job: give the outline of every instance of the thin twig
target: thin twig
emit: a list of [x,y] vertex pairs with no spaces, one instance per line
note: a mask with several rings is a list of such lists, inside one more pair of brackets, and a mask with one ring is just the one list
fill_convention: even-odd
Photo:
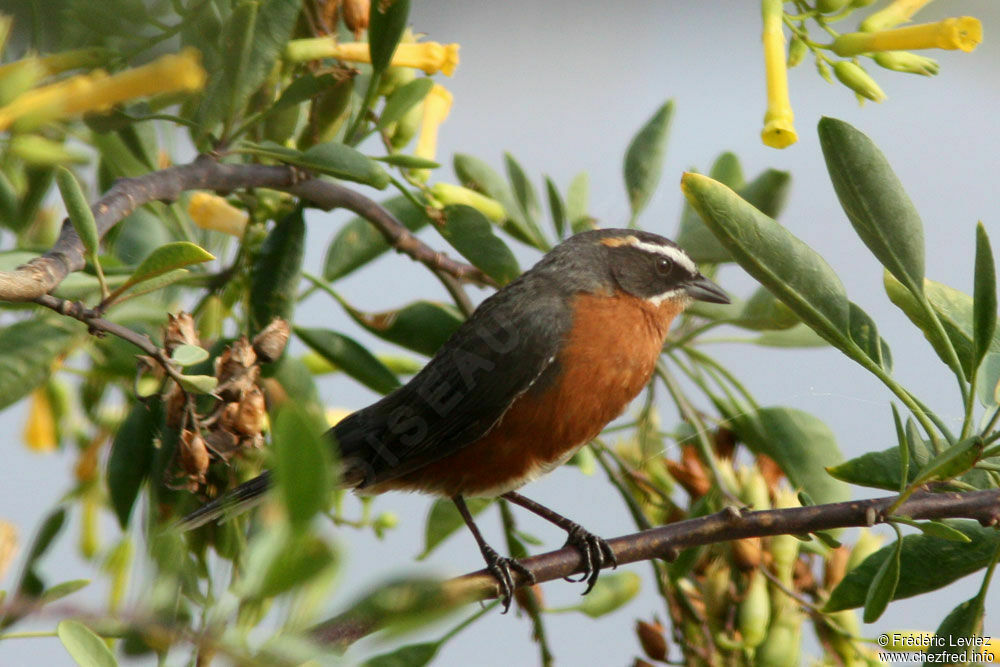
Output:
[[[803,534],[843,527],[862,527],[886,521],[886,511],[897,498],[893,497],[794,508],[738,513],[731,508],[711,515],[683,521],[608,540],[619,565],[673,555],[680,549],[751,537],[761,537],[782,534]],[[962,493],[918,493],[901,505],[900,512],[913,519],[968,518],[989,526],[1000,526],[1000,489]],[[537,584],[580,573],[583,565],[580,552],[571,546],[519,561],[534,575]],[[347,645],[379,629],[375,619],[354,617],[349,612],[317,625],[313,630],[313,639],[325,644]],[[479,600],[498,597],[497,580],[485,569],[444,582],[443,593],[448,599]],[[517,576],[516,586],[525,585],[524,578]]]

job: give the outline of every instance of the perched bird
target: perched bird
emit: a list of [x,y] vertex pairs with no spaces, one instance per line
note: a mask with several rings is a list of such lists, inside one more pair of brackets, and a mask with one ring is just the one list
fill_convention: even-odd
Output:
[[[531,581],[531,573],[514,559],[499,556],[485,541],[467,509],[465,497],[504,497],[568,531],[567,543],[581,550],[588,593],[603,566],[616,564],[609,544],[570,520],[520,495],[514,490],[562,464],[620,414],[650,380],[672,320],[694,300],[729,303],[725,291],[700,273],[688,255],[670,240],[648,232],[620,228],[581,232],[555,247],[531,269],[484,301],[420,371],[405,385],[371,405],[348,416],[329,431],[342,463],[342,484],[367,494],[394,490],[416,491],[451,497],[474,536],[491,573],[497,578],[506,606],[514,588],[513,569]],[[267,472],[182,519],[184,528],[192,528],[249,505],[267,491],[272,479]]]

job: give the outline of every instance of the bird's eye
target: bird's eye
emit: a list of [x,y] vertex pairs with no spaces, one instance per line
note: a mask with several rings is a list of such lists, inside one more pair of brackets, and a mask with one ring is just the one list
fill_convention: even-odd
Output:
[[663,276],[667,276],[672,272],[674,265],[672,261],[667,258],[662,257],[657,259],[656,264],[656,270],[659,275]]

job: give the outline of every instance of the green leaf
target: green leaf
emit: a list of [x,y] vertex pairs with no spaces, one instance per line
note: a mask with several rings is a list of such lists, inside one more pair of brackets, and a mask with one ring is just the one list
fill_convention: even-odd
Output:
[[368,37],[372,68],[377,73],[383,71],[388,66],[406,27],[410,4],[409,0],[378,0],[371,3]]
[[1000,352],[988,352],[984,357],[977,376],[977,392],[980,402],[985,406],[993,406],[1000,402]]
[[768,331],[749,341],[756,345],[780,348],[811,348],[828,346],[828,342],[822,338],[812,329],[804,324],[798,324],[793,327],[784,330]]
[[668,101],[657,110],[632,139],[625,154],[623,170],[626,189],[634,222],[649,201],[659,182],[666,150],[669,127],[673,111],[673,101]]
[[[974,354],[974,336],[973,321],[974,299],[966,294],[941,283],[925,278],[924,285],[924,293],[938,317],[952,345],[967,376],[971,374],[972,361]],[[948,364],[947,343],[938,338],[934,325],[926,315],[918,300],[897,280],[886,271],[883,276],[885,290],[891,301],[901,309],[907,316],[924,334],[941,360]],[[989,351],[1000,352],[1000,342],[995,335],[990,342]]]
[[111,293],[108,300],[113,300],[134,285],[157,277],[180,268],[194,264],[206,262],[215,259],[213,255],[194,243],[186,242],[172,242],[155,249],[146,257],[131,275],[128,280]]
[[[384,253],[390,247],[384,236],[373,225],[363,218],[355,217],[345,224],[337,234],[328,248],[324,264],[323,275],[326,280],[334,281],[348,274]],[[426,225],[428,220],[425,212],[401,194],[380,204],[410,231],[418,231]]]
[[864,623],[871,623],[877,620],[883,613],[894,596],[900,577],[900,562],[903,544],[900,538],[892,547],[892,554],[883,560],[873,579],[864,601],[863,617]]
[[69,217],[72,224],[83,244],[88,257],[95,257],[99,246],[99,237],[95,219],[82,189],[79,183],[71,171],[64,167],[59,167],[56,172],[56,180]]
[[294,332],[305,344],[352,377],[373,390],[382,394],[387,394],[401,385],[397,377],[365,348],[349,337],[327,329],[295,327]]
[[510,153],[504,152],[504,158],[505,166],[512,189],[524,218],[529,226],[534,237],[540,240],[544,238],[537,222],[540,212],[539,198],[530,180],[522,167]]
[[258,532],[249,546],[245,577],[240,581],[238,590],[243,599],[255,601],[276,596],[301,587],[335,564],[335,556],[328,545],[316,536],[309,533],[290,530],[286,525],[280,525],[270,530]]
[[329,141],[314,145],[307,150],[302,152],[270,142],[255,144],[247,142],[242,145],[246,152],[300,167],[307,170],[341,179],[369,185],[378,189],[384,189],[391,181],[388,173],[374,160],[347,145],[337,142]]
[[971,541],[969,537],[963,533],[945,524],[938,521],[933,521],[917,522],[906,522],[917,528],[924,534],[930,536],[952,541],[967,543]]
[[277,316],[291,322],[297,299],[305,246],[306,226],[301,205],[276,224],[259,249],[250,270],[250,330],[255,333],[260,331]]
[[485,162],[470,155],[456,153],[453,160],[454,171],[464,186],[486,195],[499,202],[503,207],[508,217],[501,225],[505,232],[523,242],[541,249],[545,243],[540,239],[536,238],[513,193],[505,180]]
[[973,370],[978,368],[992,345],[997,323],[997,301],[995,264],[988,236],[982,222],[978,222],[976,232],[976,253],[974,275],[973,321],[973,333],[974,351],[971,365]]
[[374,160],[395,166],[413,169],[435,169],[441,167],[440,163],[427,159],[411,155],[401,154],[400,153],[390,155],[371,158]]
[[180,375],[180,384],[185,391],[198,394],[212,395],[218,385],[218,381],[216,377],[207,375]]
[[828,342],[854,357],[857,348],[849,340],[850,320],[850,306],[842,283],[827,262],[808,246],[785,229],[740,198],[732,190],[713,180],[697,174],[687,173],[682,180],[682,188],[687,198],[737,262]]
[[[964,653],[967,658],[974,652],[978,650],[973,638],[982,638],[983,608],[982,598],[978,595],[961,603],[951,610],[935,631],[935,644],[928,649],[927,655],[942,656],[937,662],[953,664],[951,655]],[[964,660],[962,664],[974,664]]]
[[833,118],[825,117],[818,124],[819,137],[830,176],[841,205],[858,235],[879,261],[913,294],[919,294],[923,291],[924,273],[924,243],[922,222],[917,211],[885,157],[868,137],[847,123]]
[[381,131],[385,131],[393,123],[398,121],[413,107],[423,101],[433,86],[433,79],[429,77],[420,77],[398,88],[390,94],[376,124],[376,128]]
[[123,301],[159,290],[169,286],[183,279],[191,273],[186,269],[175,269],[145,281],[128,289],[123,291],[121,295],[117,297],[115,305],[122,303]]
[[[417,556],[418,561],[424,559],[449,536],[464,526],[464,521],[451,499],[436,499],[429,512],[425,526],[425,543],[423,551]],[[485,498],[468,498],[466,503],[471,514],[476,516],[493,503],[493,499]]]
[[128,415],[116,433],[107,465],[107,483],[112,507],[123,530],[127,528],[131,512],[142,484],[149,475],[156,450],[155,439],[163,421],[162,402],[158,400],[152,400],[145,402],[135,402]]
[[907,447],[909,463],[907,467],[909,477],[904,483],[901,478],[903,463],[899,446],[876,452],[871,452],[827,469],[832,476],[852,484],[898,492],[900,488],[913,482],[916,478],[918,469],[926,465],[934,455],[923,438],[910,439]]
[[361,624],[374,623],[394,634],[425,626],[439,619],[459,606],[471,601],[461,596],[448,595],[441,586],[441,581],[428,578],[398,578],[387,583],[370,592],[344,612],[343,617],[355,619]]
[[361,667],[423,667],[430,664],[440,649],[441,645],[440,641],[436,641],[402,646],[392,651],[375,656],[362,663]]
[[279,98],[264,113],[268,115],[273,114],[296,106],[314,97],[335,87],[339,81],[335,75],[331,73],[322,74],[317,76],[310,72],[305,72],[297,75],[284,90]]
[[209,352],[203,348],[195,345],[187,344],[183,344],[176,347],[171,354],[171,358],[182,367],[191,366],[202,362],[209,358]]
[[41,596],[42,603],[46,604],[64,598],[86,587],[90,583],[90,579],[78,579],[63,582],[45,590]]
[[932,480],[946,480],[957,476],[972,468],[984,450],[984,442],[978,435],[961,441],[935,456],[922,467],[914,479],[914,484],[922,484]]
[[0,410],[20,400],[49,378],[54,360],[69,351],[80,338],[83,331],[83,326],[62,318],[40,316],[15,322],[0,330]]
[[505,285],[520,275],[521,271],[513,254],[504,242],[493,234],[492,226],[487,218],[475,208],[463,205],[450,205],[445,208],[445,222],[438,230],[448,243],[472,264],[494,279],[501,285]]
[[[682,211],[680,225],[675,241],[698,263],[718,263],[732,261],[732,258],[706,225],[690,203],[685,202]],[[734,153],[724,152],[716,159],[709,172],[710,177],[736,191],[745,185],[743,173],[738,157]]]
[[580,172],[573,178],[567,190],[566,211],[567,218],[570,224],[570,228],[573,233],[577,233],[593,227],[592,220],[589,215],[589,177],[587,172]]
[[275,455],[275,479],[293,526],[299,529],[306,525],[313,516],[327,507],[332,486],[331,477],[330,442],[324,437],[322,429],[312,417],[294,401],[285,401],[277,412],[273,429],[273,436]]
[[209,70],[211,75],[204,92],[198,114],[201,124],[210,130],[220,122],[231,123],[245,106],[252,95],[264,82],[282,53],[295,25],[302,4],[297,0],[258,0],[239,2],[229,15],[221,31],[222,54],[221,67]]
[[890,352],[887,343],[880,337],[874,320],[855,303],[850,302],[850,327],[849,334],[851,339],[866,356],[887,372],[891,372],[892,365]]
[[337,299],[355,322],[371,333],[383,339],[428,356],[433,356],[444,343],[457,329],[463,321],[461,314],[453,307],[447,304],[422,300],[413,302],[399,309],[377,313],[367,313],[356,309],[342,299]]
[[[903,538],[899,582],[892,599],[903,599],[941,588],[988,565],[1000,543],[1000,532],[990,527],[984,527],[974,520],[943,520],[945,524],[965,534],[971,540],[966,544],[924,535],[908,535]],[[823,610],[832,612],[861,606],[877,572],[886,558],[891,558],[896,546],[890,545],[879,550],[849,572],[832,592]]]
[[797,316],[783,303],[764,287],[759,287],[744,304],[736,319],[731,322],[738,326],[753,330],[778,330],[787,329],[794,326],[800,322]]
[[763,172],[751,182],[737,190],[741,197],[760,211],[771,218],[777,218],[783,207],[790,189],[791,177],[790,172],[768,169]]
[[89,628],[78,621],[70,620],[62,620],[57,626],[57,633],[61,642],[67,651],[80,667],[115,667],[119,664],[105,642]]
[[580,605],[576,609],[592,618],[598,618],[616,610],[630,601],[639,593],[641,586],[641,578],[634,572],[627,571],[618,573],[607,573],[602,575]]
[[803,489],[818,503],[828,503],[846,500],[851,496],[847,485],[827,474],[826,467],[840,463],[842,458],[832,431],[818,418],[804,411],[786,407],[768,407],[751,414],[726,414],[733,428],[752,450],[765,454],[774,459],[785,473],[794,487]]
[[557,187],[550,177],[545,176],[546,192],[551,217],[556,234],[559,239],[563,238],[565,233],[567,217],[566,206]]

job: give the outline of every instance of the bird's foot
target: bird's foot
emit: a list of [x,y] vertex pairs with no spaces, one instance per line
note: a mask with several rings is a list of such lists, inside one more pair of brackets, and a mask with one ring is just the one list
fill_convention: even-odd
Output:
[[583,570],[579,578],[565,577],[566,581],[587,581],[587,586],[582,595],[585,595],[591,591],[595,584],[602,568],[609,565],[613,568],[617,568],[617,562],[613,552],[606,540],[589,532],[576,523],[567,529],[568,534],[565,546],[572,546],[578,549],[583,557]]
[[487,569],[498,581],[500,588],[500,597],[503,607],[503,613],[507,613],[511,604],[512,595],[516,587],[513,573],[515,571],[523,577],[529,585],[535,583],[535,577],[526,567],[513,558],[500,556],[497,552],[487,545],[483,545],[482,553],[487,565]]

